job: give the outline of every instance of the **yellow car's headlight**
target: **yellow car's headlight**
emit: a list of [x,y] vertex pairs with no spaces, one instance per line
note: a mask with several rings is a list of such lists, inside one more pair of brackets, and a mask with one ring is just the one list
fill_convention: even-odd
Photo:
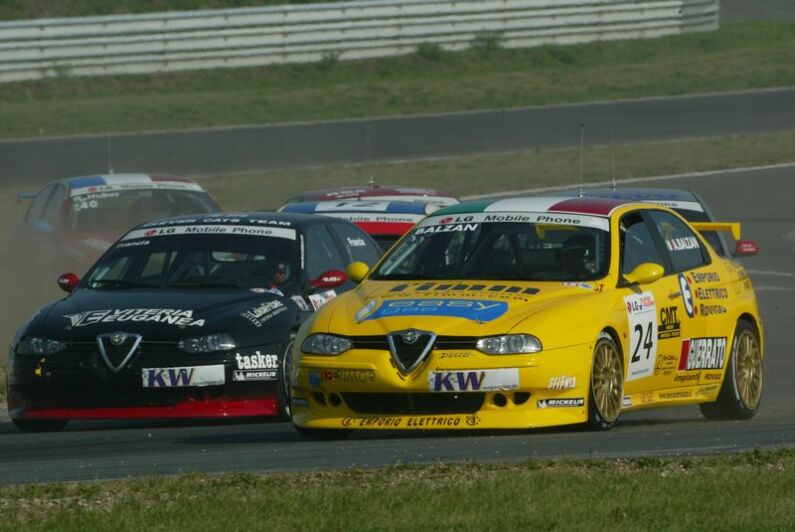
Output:
[[302,344],[302,351],[306,353],[321,355],[338,355],[352,348],[352,342],[346,338],[330,334],[316,333],[308,336]]
[[541,342],[534,336],[527,334],[511,334],[482,338],[477,341],[476,348],[485,354],[494,355],[527,354],[540,352],[542,348]]

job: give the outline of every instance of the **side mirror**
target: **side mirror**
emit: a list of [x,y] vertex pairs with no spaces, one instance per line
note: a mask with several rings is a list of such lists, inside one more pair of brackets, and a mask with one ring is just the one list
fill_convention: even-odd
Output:
[[347,274],[349,279],[356,283],[360,283],[369,273],[369,267],[366,263],[362,262],[354,262],[349,264],[347,268]]
[[329,270],[320,275],[317,279],[311,281],[312,286],[316,288],[332,289],[341,286],[348,280],[348,276],[343,272],[339,270]]
[[736,242],[735,256],[753,256],[757,254],[759,248],[758,244],[754,241],[748,241],[745,240]]
[[647,262],[639,265],[630,273],[624,275],[625,279],[631,284],[638,284],[640,285],[653,283],[664,275],[664,268],[659,264]]
[[59,287],[66,292],[71,293],[76,287],[79,282],[79,278],[76,274],[69,272],[71,273],[65,273],[60,276],[57,281]]

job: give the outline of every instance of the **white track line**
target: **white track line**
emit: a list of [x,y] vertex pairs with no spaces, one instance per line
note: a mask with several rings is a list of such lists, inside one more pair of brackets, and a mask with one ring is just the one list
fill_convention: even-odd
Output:
[[[620,187],[624,184],[629,183],[639,183],[666,180],[674,180],[695,177],[710,177],[718,175],[786,168],[795,168],[795,162],[777,164],[745,167],[667,175],[624,179],[616,180],[616,185]],[[528,194],[561,190],[568,190],[580,188],[580,186],[586,188],[612,185],[614,181],[589,182],[582,184],[574,184],[559,186],[552,186],[532,188],[518,190],[467,196],[460,198],[463,200],[472,200],[494,198],[512,195],[523,194]]]
[[766,291],[789,292],[795,292],[795,288],[790,288],[771,286],[754,286],[754,291]]
[[785,272],[781,272],[761,270],[748,270],[749,273],[757,275],[777,276],[782,277],[795,277],[795,273]]

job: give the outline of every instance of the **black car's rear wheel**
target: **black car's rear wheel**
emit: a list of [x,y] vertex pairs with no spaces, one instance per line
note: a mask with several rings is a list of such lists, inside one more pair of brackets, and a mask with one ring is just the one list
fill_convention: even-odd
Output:
[[593,354],[588,403],[588,419],[587,424],[591,429],[600,430],[607,430],[613,427],[620,414],[622,403],[624,381],[623,372],[623,364],[619,350],[615,342],[609,334],[601,333],[597,341]]
[[708,419],[749,419],[757,413],[761,400],[763,379],[762,362],[762,354],[757,331],[748,321],[742,320],[737,323],[732,344],[732,349],[721,389],[716,401],[699,405],[703,416]]
[[16,419],[12,418],[12,423],[19,429],[26,432],[56,432],[64,429],[68,422],[65,420],[42,420]]

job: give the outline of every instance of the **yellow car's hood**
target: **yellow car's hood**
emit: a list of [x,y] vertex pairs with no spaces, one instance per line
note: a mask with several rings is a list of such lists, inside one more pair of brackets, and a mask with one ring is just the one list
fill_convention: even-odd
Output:
[[477,336],[510,332],[514,326],[531,316],[566,300],[569,304],[572,298],[583,298],[588,295],[597,296],[603,289],[598,283],[573,283],[547,282],[541,283],[484,281],[475,283],[471,281],[433,281],[425,282],[365,281],[360,287],[339,297],[329,305],[329,332],[348,336],[379,335],[407,328],[416,328],[430,331],[440,335]]

